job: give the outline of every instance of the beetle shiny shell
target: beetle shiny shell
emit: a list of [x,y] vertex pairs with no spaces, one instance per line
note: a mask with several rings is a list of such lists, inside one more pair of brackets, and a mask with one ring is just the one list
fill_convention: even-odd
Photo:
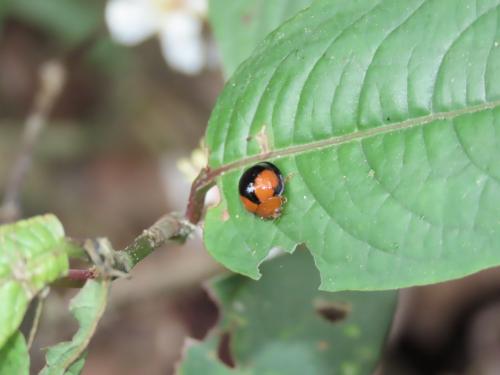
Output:
[[284,179],[279,169],[274,164],[267,162],[261,162],[246,170],[241,177],[239,183],[239,189],[240,199],[247,210],[264,219],[274,219],[280,216],[282,207],[286,199],[282,196],[284,191]]

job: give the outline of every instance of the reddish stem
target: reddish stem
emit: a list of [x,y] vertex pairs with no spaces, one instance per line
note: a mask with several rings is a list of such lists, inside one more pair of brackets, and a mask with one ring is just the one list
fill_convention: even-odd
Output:
[[93,270],[85,269],[70,269],[66,276],[55,281],[52,285],[54,286],[70,288],[79,288],[83,287],[86,281],[90,279],[95,279],[96,275]]
[[78,281],[86,281],[86,280],[95,278],[95,275],[93,271],[88,269],[70,269],[68,273],[67,277],[69,280]]
[[185,216],[188,221],[193,224],[197,224],[200,220],[203,212],[205,195],[210,188],[214,185],[215,181],[216,174],[212,171],[207,168],[202,170],[191,186],[191,189]]

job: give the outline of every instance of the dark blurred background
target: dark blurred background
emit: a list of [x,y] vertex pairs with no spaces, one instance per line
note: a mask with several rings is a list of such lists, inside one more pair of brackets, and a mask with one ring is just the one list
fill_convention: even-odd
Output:
[[[4,186],[6,176],[19,148],[23,127],[38,88],[38,74],[41,64],[50,59],[71,57],[67,64],[67,83],[35,148],[33,165],[23,186],[22,205],[24,217],[47,212],[54,212],[64,224],[67,234],[77,238],[108,236],[116,248],[122,248],[164,213],[184,210],[191,181],[177,169],[177,160],[190,156],[192,150],[199,146],[212,107],[224,81],[216,68],[196,76],[179,75],[166,65],[155,38],[133,48],[119,46],[111,41],[104,24],[104,2],[86,0],[82,2],[69,1],[69,11],[61,1],[54,2],[54,10],[61,4],[60,14],[43,15],[44,9],[32,10],[28,1],[4,10],[0,28],[0,186]],[[84,374],[169,374],[179,356],[185,335],[201,338],[216,318],[216,309],[202,290],[200,282],[218,270],[203,248],[199,236],[183,245],[160,249],[133,270],[131,280],[119,280],[114,284],[109,308],[92,343]],[[67,303],[75,291],[53,290],[47,302],[39,333],[33,349],[33,371],[42,367],[44,353],[39,349],[71,337],[76,326],[67,310]]]
[[[104,22],[104,3],[100,1],[22,0],[12,2],[0,0],[0,187],[4,186],[6,177],[18,149],[25,119],[31,108],[38,85],[38,69],[48,59],[72,57],[67,62],[67,82],[34,152],[34,162],[22,189],[22,212],[25,217],[47,212],[54,212],[64,224],[68,234],[78,238],[108,236],[116,248],[122,248],[164,213],[184,210],[190,182],[177,168],[178,159],[187,157],[200,143],[211,110],[224,82],[218,67],[195,76],[187,76],[175,72],[166,65],[155,38],[132,48],[119,46],[110,40]],[[120,280],[114,283],[109,307],[91,344],[84,374],[171,374],[186,336],[202,338],[217,318],[217,310],[201,286],[201,282],[221,270],[207,255],[198,236],[183,246],[159,249],[134,269],[130,280]],[[386,353],[382,373],[391,374],[500,374],[500,271],[491,270],[457,281],[403,291],[389,347]],[[70,338],[76,327],[67,310],[67,303],[75,291],[55,289],[49,297],[38,337],[32,350],[34,373],[43,365],[43,347]]]

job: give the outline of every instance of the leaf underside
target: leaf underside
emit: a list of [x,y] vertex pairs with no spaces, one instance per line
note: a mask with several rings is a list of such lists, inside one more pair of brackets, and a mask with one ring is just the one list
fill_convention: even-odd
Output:
[[6,341],[19,327],[30,301],[43,287],[65,274],[68,269],[68,258],[64,250],[64,230],[58,219],[52,215],[44,215],[25,220],[12,224],[0,226],[0,349]]
[[[209,167],[226,172],[217,181],[222,197],[221,203],[207,212],[205,223],[205,243],[211,254],[230,269],[255,278],[260,276],[258,266],[274,246],[292,252],[297,244],[304,243],[313,255],[321,276],[321,288],[328,291],[390,289],[437,282],[459,277],[500,264],[500,128],[500,42],[499,1],[412,0],[344,1],[319,0],[271,34],[238,69],[223,91],[210,120],[206,138],[210,153]],[[285,193],[287,200],[281,217],[274,221],[264,221],[244,210],[238,198],[238,181],[244,169],[259,160],[271,160],[287,178]]]
[[[396,293],[392,291],[380,292],[353,292],[329,293],[317,291],[319,279],[311,258],[305,249],[300,249],[292,256],[282,256],[266,263],[264,277],[257,282],[238,275],[223,278],[213,283],[211,289],[219,304],[221,317],[217,326],[206,341],[202,343],[189,342],[178,373],[185,375],[193,375],[201,373],[214,374],[284,374],[291,375],[314,374],[318,375],[354,373],[360,375],[371,374],[379,358],[380,351],[394,311]],[[217,354],[217,334],[229,333],[229,346],[236,367],[230,370],[219,361]]]

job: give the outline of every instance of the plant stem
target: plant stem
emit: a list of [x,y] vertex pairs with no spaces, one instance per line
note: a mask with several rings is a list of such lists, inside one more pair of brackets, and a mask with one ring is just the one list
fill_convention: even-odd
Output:
[[114,251],[110,248],[109,241],[102,239],[92,240],[85,244],[84,247],[95,265],[90,269],[71,269],[67,275],[57,280],[53,285],[63,287],[74,287],[79,288],[83,286],[86,280],[102,276],[104,277],[115,278],[129,273],[132,268],[156,249],[169,242],[184,242],[191,234],[196,227],[177,213],[166,214],[150,227],[146,229],[129,245],[124,250],[118,251]]
[[190,194],[186,211],[185,216],[190,223],[194,225],[198,223],[201,219],[203,212],[205,196],[207,192],[215,183],[215,175],[207,168],[202,170],[191,186]]
[[123,250],[116,253],[119,261],[123,266],[123,271],[128,272],[137,264],[156,249],[168,242],[184,242],[194,230],[195,226],[191,224],[188,220],[175,213],[171,213],[164,216],[141,234],[129,245]]
[[38,330],[40,320],[43,309],[44,302],[48,294],[49,289],[47,288],[46,288],[38,295],[36,304],[37,302],[35,313],[29,335],[27,344],[28,350],[31,349],[34,340],[37,332]]
[[56,287],[73,288],[82,288],[88,279],[94,279],[96,276],[94,269],[70,269],[67,275],[55,281],[51,285]]
[[37,142],[42,131],[46,125],[48,117],[55,103],[61,92],[65,82],[66,71],[63,65],[60,61],[55,60],[46,62],[40,67],[39,72],[40,87],[36,95],[33,107],[25,122],[20,150],[7,179],[6,188],[2,205],[0,208],[0,223],[5,222],[9,222],[17,220],[21,215],[20,205],[19,200],[21,188],[23,183],[32,163],[34,149]]
[[21,143],[17,157],[13,164],[6,181],[6,186],[2,204],[0,206],[0,224],[15,221],[21,217],[20,196],[22,186],[32,164],[34,149],[47,123],[54,106],[61,94],[66,80],[67,71],[71,71],[71,66],[78,62],[96,42],[104,29],[99,28],[76,46],[65,52],[60,57],[48,61],[41,65],[38,72],[39,84],[31,110],[25,121]]

